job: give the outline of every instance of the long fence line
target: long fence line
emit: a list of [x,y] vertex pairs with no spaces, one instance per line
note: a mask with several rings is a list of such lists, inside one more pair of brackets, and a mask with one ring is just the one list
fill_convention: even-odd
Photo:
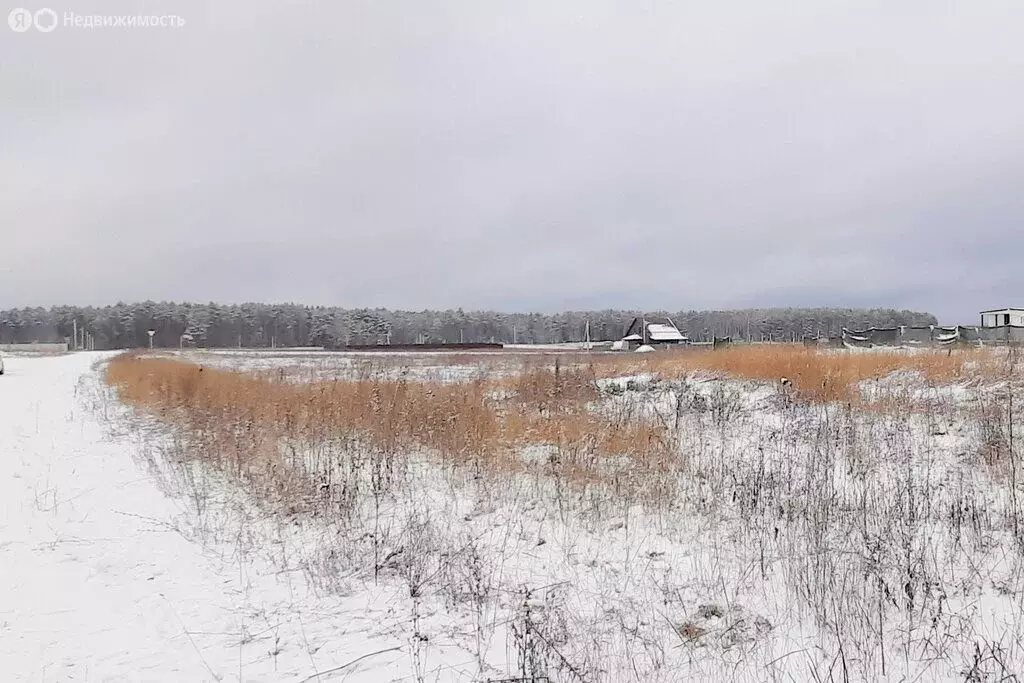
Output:
[[841,337],[829,340],[805,339],[806,344],[824,343],[849,348],[896,347],[942,347],[958,345],[1011,345],[1024,344],[1024,326],[1007,325],[995,327],[939,326],[916,327],[870,328],[863,330],[851,330],[843,328]]
[[[872,328],[857,330],[843,328],[840,338],[804,337],[803,344],[810,346],[830,346],[840,348],[868,348],[881,347],[904,348],[937,348],[961,345],[986,346],[1024,345],[1024,326],[1009,325],[996,327],[943,326]],[[501,350],[504,344],[400,344],[396,345],[366,345],[343,347],[336,351],[432,351]],[[16,344],[0,344],[0,352],[51,353],[63,353],[69,350],[68,343],[20,343]],[[729,346],[737,341],[729,337],[717,337],[705,342],[690,341],[684,344],[652,344],[657,348],[706,347],[713,348]],[[564,344],[538,345],[538,349],[556,350],[562,347],[580,350],[580,343]],[[588,346],[595,351],[611,351],[612,342],[595,342]],[[268,349],[247,348],[243,351],[273,351]],[[511,347],[520,350],[528,349],[527,344]],[[282,347],[274,350],[279,351],[299,350]],[[770,342],[751,342],[756,345]],[[233,347],[222,350],[236,351]],[[315,349],[323,352],[322,346]]]
[[68,343],[19,343],[17,344],[0,344],[0,351],[5,352],[44,353],[63,353],[68,351]]

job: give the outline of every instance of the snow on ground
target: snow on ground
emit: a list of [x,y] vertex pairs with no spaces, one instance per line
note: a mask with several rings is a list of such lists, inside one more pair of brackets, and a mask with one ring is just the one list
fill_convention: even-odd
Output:
[[[829,633],[838,622],[863,660],[849,663],[878,680],[963,680],[963,669],[999,671],[993,661],[1021,662],[1017,603],[1024,591],[1019,563],[1006,540],[1005,490],[967,459],[980,437],[952,400],[929,416],[845,415],[842,408],[788,406],[775,388],[698,376],[671,383],[636,375],[600,383],[609,409],[631,419],[650,413],[673,427],[685,464],[679,499],[655,511],[597,485],[577,495],[543,476],[550,444],[523,453],[537,468],[498,487],[415,456],[394,494],[379,507],[364,499],[345,528],[316,518],[266,516],[241,492],[195,462],[177,463],[167,433],[110,401],[97,376],[101,353],[45,358],[9,358],[0,391],[0,666],[6,681],[479,681],[514,677],[521,644],[531,656],[566,657],[560,680],[628,680],[791,680],[826,679],[841,655]],[[887,611],[885,654],[873,651],[874,625],[857,617],[863,607]],[[554,644],[516,639],[525,622]],[[895,586],[891,606],[874,600],[877,585]],[[896,655],[903,633],[913,633],[920,645]],[[927,559],[925,566],[898,564],[904,552]],[[832,516],[819,526],[802,523],[826,513]],[[364,570],[375,564],[382,568],[380,580]],[[864,555],[862,535],[876,554]]]
[[[511,377],[519,373],[525,365],[535,361],[554,363],[554,358],[560,358],[564,368],[577,363],[589,355],[582,354],[580,345],[563,344],[559,345],[506,345],[505,350],[411,351],[311,351],[307,349],[192,349],[164,352],[201,365],[238,371],[257,372],[281,372],[293,382],[355,378],[371,376],[382,379],[459,383],[485,378]],[[593,356],[608,355],[595,350]]]
[[467,382],[486,374],[493,377],[501,372],[501,366],[508,366],[506,374],[511,374],[511,365],[516,357],[512,355],[478,351],[461,351],[456,355],[473,361],[452,362],[451,356],[434,352],[301,352],[213,350],[190,350],[178,354],[189,361],[211,367],[252,372],[281,371],[294,381],[307,381],[355,378],[369,376],[392,379],[406,378],[411,380],[447,382]]
[[[375,636],[375,613],[385,614],[390,606],[365,593],[354,598],[314,598],[295,576],[270,574],[255,559],[224,556],[179,534],[183,511],[132,458],[133,444],[123,439],[110,439],[103,425],[81,403],[100,353],[48,358],[6,358],[7,374],[0,378],[0,652],[2,679],[14,681],[299,681],[373,652],[403,644],[389,634]],[[407,656],[390,651],[340,671],[350,681],[388,680],[409,673]]]
[[[457,576],[432,595],[413,600],[402,584],[343,573],[329,592],[314,591],[302,569],[354,549],[320,538],[316,521],[290,524],[257,516],[230,487],[215,487],[210,508],[199,513],[189,505],[208,496],[174,495],[157,459],[144,457],[166,437],[138,427],[113,435],[109,427],[123,423],[124,411],[104,401],[95,366],[105,355],[81,354],[53,358],[11,359],[0,389],[0,451],[5,454],[0,482],[0,669],[10,681],[325,681],[466,681],[499,678],[515,670],[516,640],[508,625],[524,612],[571,645],[580,638],[593,642],[578,654],[598,666],[609,649],[614,651],[612,678],[627,675],[633,646],[620,621],[640,621],[657,632],[655,660],[690,661],[690,673],[716,671],[718,655],[681,652],[673,625],[692,611],[693,628],[713,634],[717,621],[731,639],[749,629],[772,629],[769,620],[714,604],[721,590],[697,579],[711,565],[732,564],[730,559],[696,542],[691,528],[665,535],[641,520],[586,529],[571,520],[551,518],[526,479],[497,497],[470,492],[418,511],[403,505],[382,513],[398,527],[416,522],[417,535],[398,534],[391,543],[432,543],[423,550],[431,572],[481,571],[479,590],[491,597],[474,612]],[[444,501],[449,483],[428,467],[413,478],[425,501]],[[468,539],[480,560],[446,566],[442,547],[464,554]],[[773,658],[793,644],[796,626],[766,651]],[[671,618],[646,612],[667,600]],[[532,590],[524,603],[515,591],[520,585]],[[680,679],[669,665],[660,678]],[[678,584],[677,571],[692,578]]]

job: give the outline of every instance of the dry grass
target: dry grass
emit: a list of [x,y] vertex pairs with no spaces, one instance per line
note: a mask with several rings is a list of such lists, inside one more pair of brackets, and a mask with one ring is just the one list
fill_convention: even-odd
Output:
[[[245,374],[144,355],[125,355],[107,365],[107,379],[124,401],[173,425],[181,458],[201,459],[237,476],[256,499],[317,515],[338,526],[336,550],[349,548],[349,563],[370,562],[375,576],[403,546],[409,562],[436,562],[472,573],[490,561],[500,567],[507,542],[517,556],[533,552],[556,518],[564,525],[565,566],[545,586],[561,579],[584,605],[589,599],[632,616],[616,626],[602,608],[590,622],[585,609],[575,612],[573,661],[620,668],[591,680],[704,680],[727,665],[709,654],[739,631],[741,619],[755,627],[754,606],[734,620],[728,605],[709,619],[692,613],[693,600],[679,591],[681,584],[723,603],[757,601],[761,585],[780,602],[762,606],[780,631],[798,622],[823,634],[805,664],[776,651],[764,660],[786,668],[786,677],[832,678],[837,661],[852,667],[852,680],[918,680],[929,667],[959,670],[992,668],[1002,681],[1003,661],[1024,662],[1018,624],[993,629],[971,606],[991,585],[1024,596],[1024,508],[1019,483],[1019,383],[1009,382],[1007,355],[975,350],[927,353],[853,353],[775,346],[640,355],[565,354],[509,359],[460,383],[395,378],[394,368],[378,365],[351,379],[296,384],[277,371]],[[861,410],[859,383],[909,371],[936,385],[991,377],[1002,380],[969,395],[953,390],[922,411],[910,411],[908,402]],[[727,382],[666,382],[626,395],[599,391],[597,379],[639,373],[679,380],[701,372],[777,383],[786,376],[805,401],[775,401]],[[502,516],[478,524],[508,532],[468,558],[461,549],[478,522],[453,501],[509,506]],[[683,543],[672,579],[641,543],[652,526]],[[580,524],[590,525],[611,549],[600,563],[579,563],[587,544],[575,547]],[[693,675],[672,675],[693,655],[707,656],[708,668]],[[650,513],[636,528],[614,531],[638,507]],[[643,410],[668,405],[675,397],[675,424]],[[630,656],[618,664],[599,630]],[[438,569],[412,571],[398,567],[410,576],[448,576]],[[1002,658],[997,666],[980,661],[989,650]],[[394,510],[407,511],[411,521],[397,525]],[[510,580],[499,587],[506,594],[518,588]],[[648,616],[674,609],[671,620]],[[626,558],[608,566],[610,554]]]
[[[866,380],[879,379],[896,372],[918,373],[925,381],[938,385],[999,375],[1005,371],[1000,353],[990,349],[964,348],[912,351],[892,350],[867,352],[809,348],[802,345],[774,344],[746,346],[740,345],[719,349],[684,348],[676,351],[645,354],[558,352],[474,353],[427,354],[396,356],[384,353],[357,360],[354,376],[372,377],[389,368],[472,368],[465,376],[484,380],[512,391],[525,400],[538,404],[593,398],[593,379],[650,372],[666,379],[680,379],[697,371],[774,383],[785,377],[791,381],[795,390],[806,399],[819,402],[858,402],[858,384]],[[296,369],[285,366],[278,371],[281,379],[303,374]]]
[[[572,485],[606,484],[643,490],[649,498],[669,474],[683,467],[671,421],[613,414],[593,409],[600,397],[596,379],[646,371],[671,380],[704,371],[776,383],[782,376],[791,379],[798,396],[807,400],[859,402],[858,383],[899,371],[919,372],[931,382],[948,383],[986,372],[995,362],[988,352],[956,351],[949,353],[836,353],[789,346],[735,348],[646,355],[541,355],[519,358],[519,369],[511,378],[503,371],[459,383],[398,379],[378,366],[351,379],[295,383],[279,370],[250,373],[227,371],[144,354],[128,354],[110,362],[105,375],[123,401],[185,428],[196,441],[194,451],[282,497],[281,480],[298,481],[308,489],[333,478],[334,456],[309,462],[294,453],[334,449],[369,451],[367,467],[376,468],[378,454],[394,469],[394,461],[421,452],[480,475],[520,472],[529,466],[523,455],[540,446],[544,468]],[[492,367],[493,357],[479,356],[483,368]]]
[[858,402],[860,395],[858,385],[866,380],[883,378],[895,372],[916,372],[934,384],[946,384],[993,373],[997,364],[996,356],[988,349],[958,349],[919,352],[889,351],[855,352],[813,349],[800,345],[772,345],[768,346],[738,346],[715,350],[698,349],[638,356],[604,356],[597,363],[600,377],[650,371],[666,378],[681,378],[695,372],[711,372],[736,377],[777,383],[783,378],[789,379],[798,393],[807,399],[822,402]]
[[583,483],[597,481],[607,476],[606,462],[613,457],[627,457],[643,469],[668,463],[671,446],[664,425],[612,421],[588,409],[589,402],[598,397],[592,368],[547,369],[538,367],[523,373],[513,382],[479,380],[458,384],[387,379],[371,375],[352,380],[317,381],[303,384],[288,382],[278,372],[244,373],[209,368],[166,358],[129,354],[113,360],[106,369],[106,381],[115,387],[121,400],[189,430],[202,439],[198,451],[239,473],[251,477],[257,470],[283,467],[278,443],[314,444],[335,443],[359,444],[390,458],[426,452],[454,465],[492,473],[521,471],[526,465],[520,454],[530,446],[545,446],[552,454],[545,463],[570,480]]

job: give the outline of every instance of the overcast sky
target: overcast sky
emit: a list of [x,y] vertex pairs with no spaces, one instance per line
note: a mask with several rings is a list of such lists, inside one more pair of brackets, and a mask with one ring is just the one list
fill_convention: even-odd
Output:
[[[759,306],[896,306],[931,311],[945,322],[972,322],[979,309],[1024,304],[1024,5],[1018,0],[691,1],[687,0],[438,1],[406,0],[80,2],[49,0],[61,22],[52,33],[0,31],[0,307],[148,299],[297,302],[362,307],[546,310],[617,307],[681,309]],[[61,25],[66,13],[175,14],[186,19],[181,28],[77,28]]]

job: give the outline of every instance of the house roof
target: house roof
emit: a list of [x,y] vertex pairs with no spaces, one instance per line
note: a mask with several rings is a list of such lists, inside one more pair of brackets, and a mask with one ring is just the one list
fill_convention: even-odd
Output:
[[1020,312],[1024,312],[1024,308],[1020,307],[1004,307],[1006,308],[993,309],[981,311],[982,314],[989,313],[1010,312],[1008,311]]
[[684,341],[686,338],[678,329],[671,325],[651,323],[648,323],[647,328],[648,334],[648,338],[653,341],[663,342],[668,341]]

